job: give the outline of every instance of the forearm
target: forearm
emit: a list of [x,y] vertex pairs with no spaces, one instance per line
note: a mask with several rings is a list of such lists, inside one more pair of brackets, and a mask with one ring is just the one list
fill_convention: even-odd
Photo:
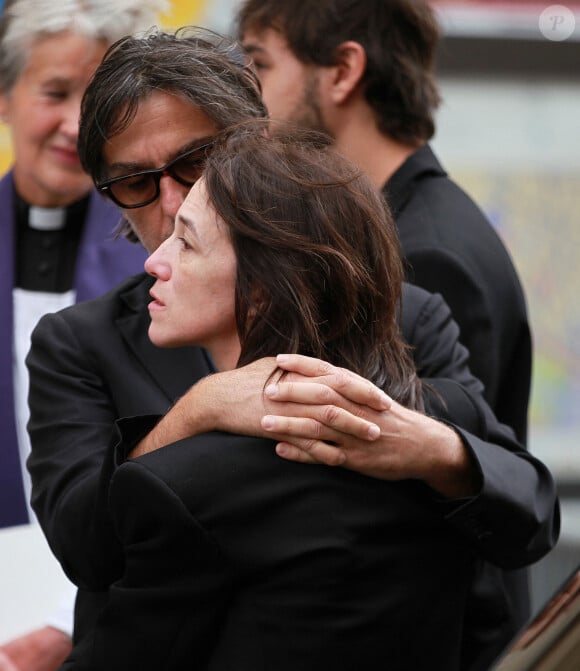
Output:
[[264,388],[269,379],[276,369],[276,361],[272,358],[264,358],[242,368],[214,374],[204,378],[187,391],[162,418],[152,431],[141,440],[129,454],[129,458],[134,458],[155,450],[186,437],[217,430],[233,433],[258,436],[265,435],[260,423],[266,411],[265,405]]
[[[97,437],[93,432],[86,433],[80,430],[68,436],[72,441],[72,447],[67,448],[68,443],[48,429],[33,432],[33,451],[29,463],[33,481],[33,506],[52,551],[68,576],[75,584],[82,585],[100,580],[107,582],[119,575],[122,566],[115,534],[105,500],[99,496],[101,481],[107,476],[103,472],[110,428]],[[73,449],[88,443],[92,446],[93,451]]]
[[213,385],[209,377],[193,387],[173,405],[171,409],[165,414],[148,434],[141,439],[128,454],[128,458],[136,458],[182,439],[186,437],[217,429],[219,412],[214,397],[207,394]]
[[477,496],[481,489],[481,473],[470,451],[458,433],[449,426],[431,418],[419,417],[407,426],[405,433],[405,443],[402,447],[403,450],[410,449],[421,455],[416,479],[422,480],[439,495],[448,499],[459,499]]
[[87,577],[92,581],[104,571],[110,576],[119,570],[119,555],[115,553],[104,555],[102,550],[115,542],[115,535],[106,505],[98,499],[99,485],[111,430],[115,419],[113,404],[99,377],[87,362],[92,360],[85,353],[75,333],[59,315],[47,315],[33,334],[32,345],[27,361],[30,373],[30,417],[28,428],[31,441],[31,453],[27,463],[32,481],[32,504],[52,551],[72,581],[81,585]]

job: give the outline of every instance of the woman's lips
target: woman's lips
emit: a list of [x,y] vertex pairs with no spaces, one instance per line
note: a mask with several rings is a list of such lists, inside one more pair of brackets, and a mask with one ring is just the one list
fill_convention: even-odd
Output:
[[157,298],[151,291],[149,295],[153,298],[152,302],[148,304],[148,309],[151,311],[155,311],[163,309],[165,307],[164,303]]

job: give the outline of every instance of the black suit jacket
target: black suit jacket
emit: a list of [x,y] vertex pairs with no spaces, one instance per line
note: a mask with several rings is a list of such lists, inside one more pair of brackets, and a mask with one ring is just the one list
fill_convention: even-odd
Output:
[[[213,370],[202,351],[196,348],[176,350],[155,348],[147,338],[149,289],[153,279],[138,275],[105,296],[44,317],[34,331],[28,362],[31,376],[30,397],[31,417],[29,425],[32,447],[29,463],[33,485],[33,505],[51,547],[67,573],[80,586],[75,634],[77,642],[92,628],[95,617],[108,598],[107,585],[118,578],[123,568],[123,552],[115,546],[116,535],[106,506],[100,505],[99,493],[108,479],[105,457],[112,427],[118,417],[147,413],[162,414],[193,382]],[[441,298],[407,285],[404,289],[402,321],[406,338],[414,347],[420,373],[427,378],[446,377],[439,385],[449,402],[448,419],[456,418],[481,438],[465,431],[462,438],[478,457],[484,483],[481,495],[463,503],[445,504],[445,522],[463,536],[476,553],[500,565],[514,567],[539,559],[554,543],[558,533],[558,510],[552,478],[541,463],[523,451],[506,427],[501,427],[477,397],[482,387],[466,367],[467,353],[457,341],[457,328]],[[511,617],[504,592],[491,589],[487,599],[493,606],[487,633],[495,641],[496,628]],[[111,548],[105,559],[98,550],[104,547]]]
[[503,243],[485,216],[469,196],[448,177],[429,146],[423,146],[409,157],[388,181],[383,190],[395,218],[406,263],[408,280],[429,291],[443,296],[460,328],[460,339],[470,352],[470,369],[485,385],[484,395],[499,420],[513,428],[519,440],[525,444],[532,361],[532,346],[524,294],[514,265]]
[[124,573],[111,587],[109,604],[100,617],[90,649],[74,658],[72,669],[166,671],[195,667],[215,671],[318,671],[325,667],[341,671],[373,671],[384,666],[392,671],[459,671],[462,622],[471,575],[472,547],[458,531],[448,524],[430,490],[415,482],[385,483],[343,470],[289,463],[276,457],[271,441],[214,433],[187,439],[139,459],[121,463],[134,439],[153,425],[142,418],[120,424],[124,438],[116,445],[118,466],[106,493],[126,560]]
[[[483,383],[485,397],[498,419],[512,427],[521,443],[526,444],[532,361],[532,344],[524,294],[514,265],[502,241],[477,205],[447,174],[428,145],[416,150],[389,179],[383,191],[397,224],[409,281],[443,296],[460,328],[460,339],[470,352],[469,367]],[[478,570],[481,577],[474,582],[474,605],[468,612],[468,637],[476,631],[475,639],[466,644],[465,667],[473,671],[488,669],[489,653],[481,657],[477,650],[497,650],[500,638],[507,643],[516,630],[526,622],[530,613],[529,589],[527,571],[508,572],[501,577],[493,567],[482,564]],[[489,593],[504,589],[511,604],[512,616],[504,621],[502,635],[491,645],[487,634],[480,635],[497,616],[490,608]]]

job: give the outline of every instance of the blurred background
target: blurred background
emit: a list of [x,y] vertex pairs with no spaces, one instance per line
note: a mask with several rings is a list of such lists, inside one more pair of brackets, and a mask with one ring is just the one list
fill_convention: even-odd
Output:
[[[535,346],[530,438],[530,449],[548,464],[557,478],[563,506],[563,530],[557,549],[532,569],[533,599],[535,609],[580,561],[580,300],[578,296],[580,289],[580,1],[551,4],[547,2],[484,0],[463,1],[441,0],[432,2],[440,18],[444,36],[439,55],[439,79],[443,100],[438,116],[438,129],[433,145],[448,171],[475,199],[488,214],[511,253],[526,290]],[[161,25],[172,28],[188,24],[203,25],[222,32],[230,32],[236,0],[172,0],[172,10],[161,18]],[[10,627],[15,633],[36,625],[37,602],[33,610],[25,603],[16,614],[12,611]],[[10,164],[11,151],[6,128],[0,125],[0,175]],[[3,626],[2,639],[9,635]],[[34,553],[26,552],[33,562]]]
[[562,502],[563,522],[561,538],[556,549],[532,569],[533,600],[536,608],[580,561],[580,299],[578,293],[580,289],[580,2],[561,3],[487,0],[467,2],[441,1],[432,3],[438,8],[444,35],[439,61],[440,82],[444,101],[438,117],[438,132],[433,144],[451,175],[471,194],[489,216],[510,251],[526,291],[534,341],[534,362],[529,449],[548,463],[557,479]]

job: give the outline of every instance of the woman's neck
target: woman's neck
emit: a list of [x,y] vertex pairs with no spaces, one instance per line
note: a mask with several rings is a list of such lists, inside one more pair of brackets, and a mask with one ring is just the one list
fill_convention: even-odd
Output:
[[206,348],[212,359],[217,371],[227,371],[236,368],[241,352],[241,347],[238,337],[234,341],[227,343],[222,342],[217,346],[211,346]]

